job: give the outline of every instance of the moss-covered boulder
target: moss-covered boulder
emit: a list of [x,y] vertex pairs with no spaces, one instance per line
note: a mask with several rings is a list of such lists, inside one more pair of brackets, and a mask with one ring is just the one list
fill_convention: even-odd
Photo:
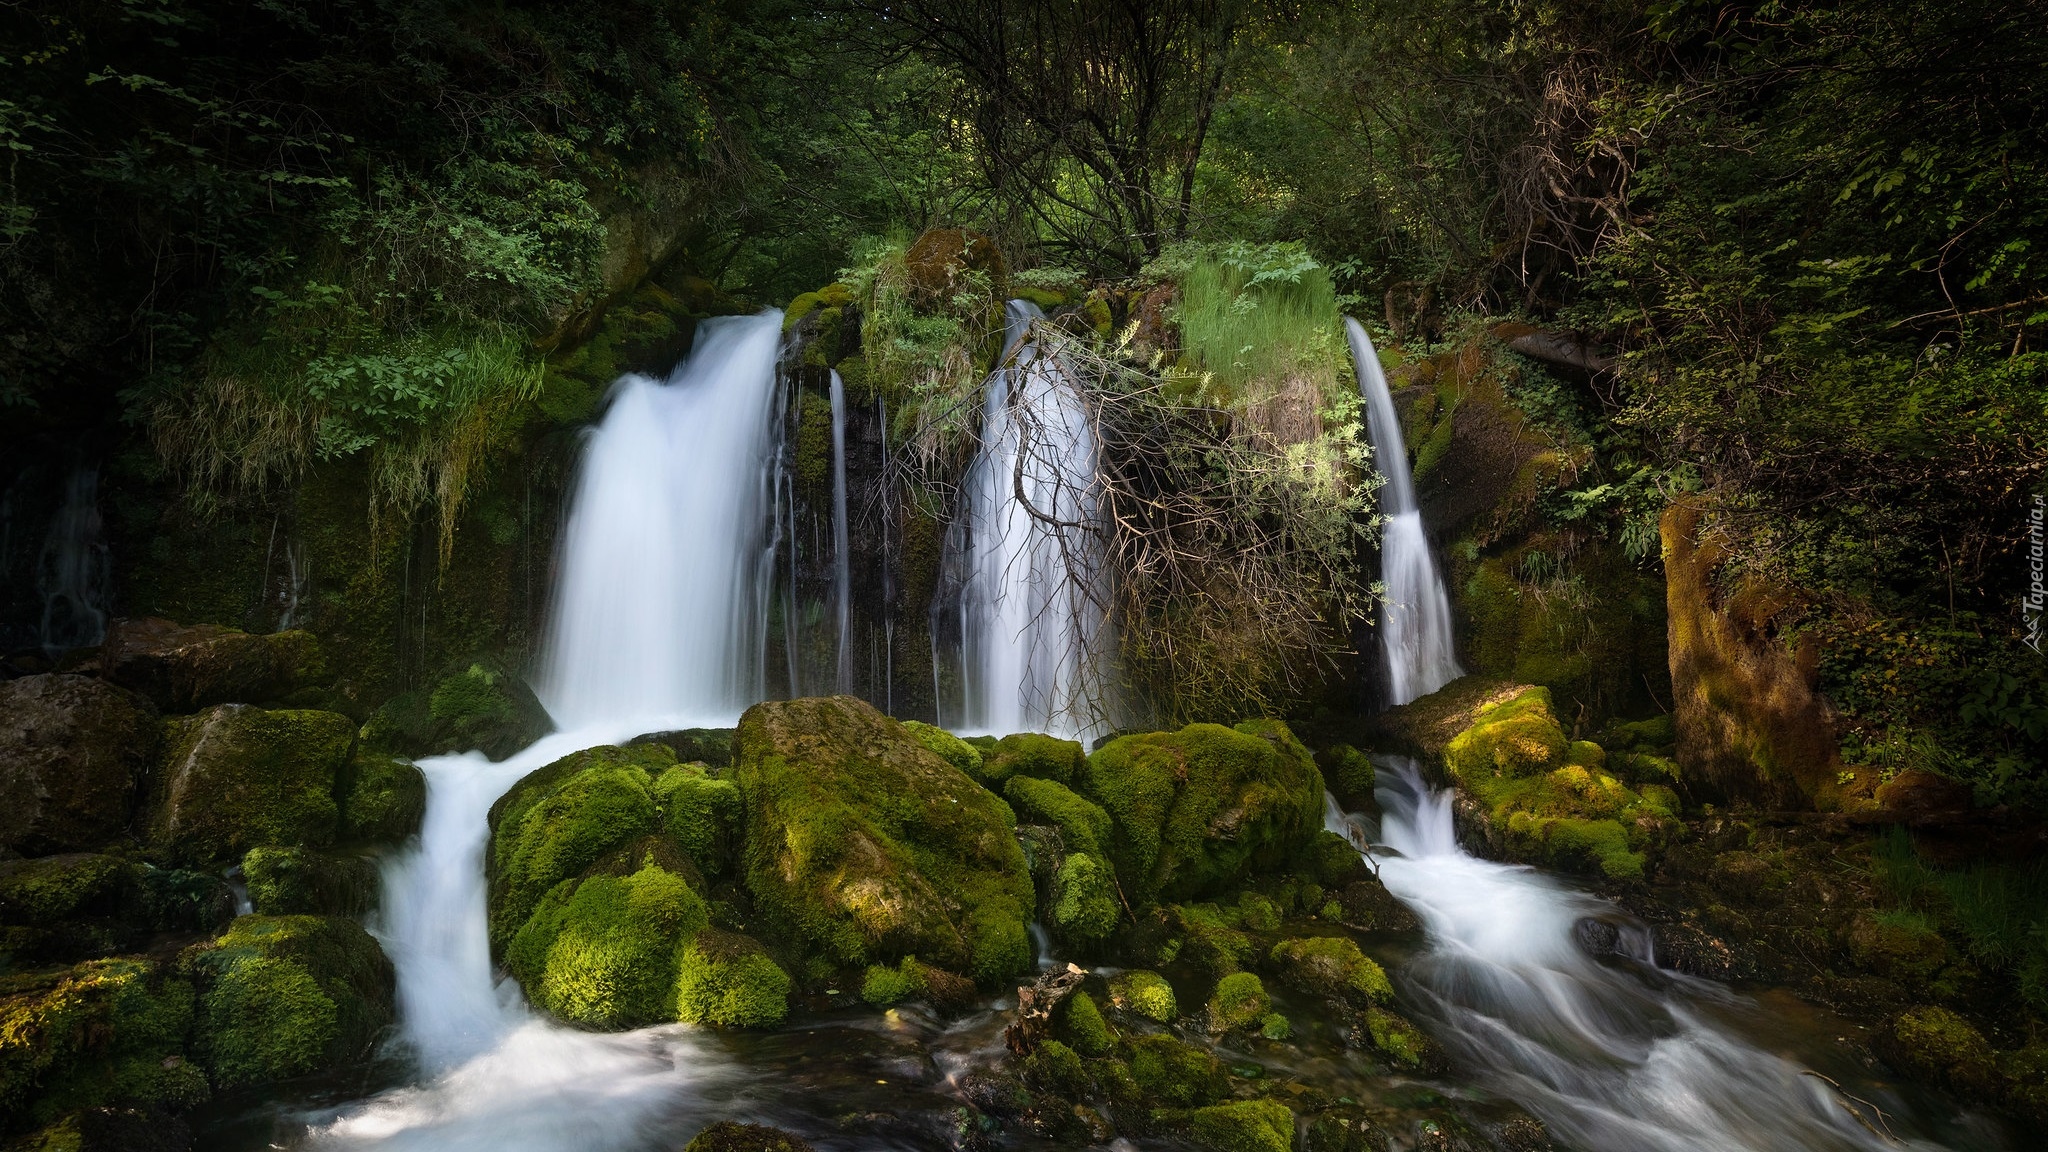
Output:
[[578,751],[525,776],[493,804],[488,816],[491,835],[485,859],[489,883],[490,936],[494,950],[503,949],[554,887],[577,877],[608,854],[659,830],[659,809],[653,791],[654,778],[673,766],[673,756],[665,746],[649,745],[631,748],[599,747]]
[[1131,1071],[1141,1091],[1157,1105],[1176,1108],[1194,1108],[1214,1103],[1228,1095],[1229,1085],[1221,1064],[1212,1053],[1170,1035],[1159,1034],[1139,1037],[1131,1041]]
[[743,806],[738,785],[729,779],[714,778],[702,762],[671,766],[654,779],[652,792],[661,810],[662,827],[708,877],[719,879],[735,869],[739,850],[743,819]]
[[1930,979],[1949,962],[1950,951],[1944,940],[1923,915],[1906,910],[1876,911],[1858,912],[1847,931],[1847,943],[1850,956],[1860,966],[1887,977],[1905,982],[1921,983]]
[[151,1106],[106,1106],[80,1109],[8,1145],[10,1152],[191,1152],[192,1138],[189,1126],[178,1117]]
[[1115,1036],[1104,1018],[1093,997],[1084,991],[1079,991],[1062,1003],[1056,1016],[1057,1033],[1063,1041],[1080,1054],[1091,1057],[1103,1055],[1111,1050],[1115,1042]]
[[242,860],[243,877],[252,909],[260,915],[309,915],[361,917],[375,907],[380,893],[380,876],[375,862],[367,857],[323,852],[301,847],[259,847],[250,850]]
[[1271,1008],[1271,1001],[1257,975],[1247,972],[1238,972],[1224,976],[1218,983],[1207,1005],[1210,1027],[1217,1031],[1245,1030],[1256,1027]]
[[1103,856],[1111,839],[1114,824],[1102,808],[1055,781],[1021,775],[1008,778],[1001,791],[1016,813],[1020,822],[1045,824],[1058,827],[1066,850]]
[[101,650],[100,667],[103,678],[147,696],[166,712],[189,712],[222,703],[263,703],[278,700],[300,689],[316,685],[326,678],[326,663],[318,641],[311,633],[295,629],[262,636],[215,624],[183,626],[157,617],[111,621]]
[[1198,1109],[1188,1119],[1187,1132],[1195,1146],[1214,1152],[1293,1152],[1295,1136],[1295,1117],[1290,1109],[1275,1100],[1266,1099],[1231,1102]]
[[1119,1009],[1162,1024],[1171,1024],[1178,1017],[1178,1005],[1172,985],[1160,973],[1144,970],[1134,970],[1120,973],[1110,981],[1111,1003]]
[[1312,843],[1321,826],[1324,782],[1310,755],[1279,721],[1252,721],[1233,728],[1197,723],[1177,732],[1123,736],[1089,756],[1081,791],[1108,812],[1114,824],[1108,851],[1125,896],[1135,908],[1199,896],[1237,882],[1257,871],[1278,869]]
[[683,1152],[812,1152],[811,1145],[790,1133],[766,1126],[733,1122],[721,1122],[701,1131],[684,1147]]
[[1873,1048],[1886,1063],[1905,1075],[1947,1086],[1976,1098],[1994,1098],[2002,1086],[1993,1048],[1980,1031],[1966,1019],[1951,1010],[1936,1006],[1920,1006],[1901,1012],[1879,1028],[1873,1038]]
[[1349,937],[1314,937],[1286,940],[1275,946],[1269,958],[1285,982],[1309,994],[1347,1002],[1357,1007],[1387,1003],[1394,992],[1382,967],[1362,952]]
[[29,856],[97,849],[129,833],[140,786],[151,766],[159,735],[156,707],[139,695],[84,676],[48,674],[0,682],[0,848]]
[[783,946],[834,965],[861,966],[914,954],[987,983],[1027,969],[1032,955],[1027,929],[1034,911],[1034,893],[1008,807],[893,721],[862,701],[844,696],[762,704],[748,710],[737,729],[734,775],[745,801],[746,884],[767,927]]
[[177,1111],[205,1102],[210,1092],[207,1076],[187,1055],[186,1043],[195,1018],[193,985],[144,958],[113,958],[89,961],[70,968],[0,978],[0,1127],[47,1124],[70,1111],[116,1104],[135,1104]]
[[974,745],[944,729],[918,721],[903,721],[903,729],[925,747],[957,769],[976,779],[983,779],[983,752]]
[[355,922],[337,916],[242,916],[220,938],[187,951],[181,962],[199,986],[199,1048],[217,1087],[264,1083],[344,1067],[365,1057],[379,1032],[393,1021],[394,970],[375,940]]
[[371,844],[400,842],[418,833],[423,818],[427,799],[426,779],[420,769],[407,759],[359,745],[346,768],[340,790],[340,839],[346,842]]
[[1053,877],[1044,919],[1061,940],[1082,950],[1090,949],[1108,940],[1122,917],[1116,896],[1114,875],[1109,865],[1098,856],[1076,852],[1068,855]]
[[0,961],[15,968],[107,955],[140,947],[150,927],[140,905],[140,878],[144,868],[111,856],[83,853],[72,853],[26,860],[0,861]]
[[1445,770],[1485,816],[1485,835],[1491,847],[1513,858],[1627,880],[1642,878],[1646,860],[1644,848],[1657,844],[1677,814],[1677,797],[1660,784],[1633,789],[1605,769],[1605,754],[1595,743],[1569,741],[1552,712],[1549,690],[1532,686],[1478,710],[1467,727],[1450,740],[1442,753]]
[[1373,1046],[1394,1066],[1410,1071],[1432,1071],[1442,1067],[1444,1060],[1440,1050],[1421,1030],[1403,1016],[1381,1007],[1373,1007],[1366,1010],[1365,1029]]
[[1002,737],[981,752],[982,763],[977,778],[990,788],[1001,791],[1013,776],[1031,777],[1070,785],[1079,780],[1087,762],[1086,750],[1078,742],[1036,733],[1019,733]]
[[363,728],[364,742],[374,748],[414,757],[478,749],[493,760],[502,760],[553,730],[553,722],[526,682],[492,660],[475,660],[451,668],[430,687],[402,694],[384,703]]
[[589,874],[555,884],[514,936],[506,950],[506,964],[533,1004],[561,1019],[595,1028],[625,1028],[674,1019],[678,966],[683,948],[708,922],[705,903],[682,877],[657,861],[659,840],[611,869],[623,875]]
[[786,1015],[792,980],[758,942],[746,936],[709,928],[693,938],[680,956],[675,990],[675,1019],[718,1027],[767,1027],[781,1022]]
[[166,723],[165,755],[158,770],[145,827],[151,847],[173,859],[195,863],[223,863],[237,860],[252,847],[271,845],[327,845],[335,840],[340,812],[336,799],[337,781],[349,759],[357,726],[341,714],[309,710],[267,710],[231,703]]

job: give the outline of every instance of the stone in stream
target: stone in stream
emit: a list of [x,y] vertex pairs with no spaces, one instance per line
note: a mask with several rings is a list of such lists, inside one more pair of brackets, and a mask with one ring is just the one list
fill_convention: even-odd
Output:
[[479,659],[454,664],[429,687],[403,693],[384,703],[363,727],[364,742],[372,748],[415,757],[476,750],[495,760],[502,760],[551,732],[555,725],[525,680],[493,661]]
[[144,823],[147,842],[166,858],[194,864],[236,862],[252,847],[291,845],[322,846],[334,842],[341,813],[334,794],[355,742],[355,724],[342,714],[310,710],[269,710],[229,703],[166,724],[165,753],[158,771]]
[[377,942],[356,922],[341,917],[248,915],[238,918],[224,935],[186,951],[180,962],[199,990],[196,1024],[200,1053],[217,1088],[252,1085],[344,1068],[367,1057],[375,1038],[394,1019],[395,974]]
[[216,624],[181,625],[154,617],[111,621],[100,655],[100,674],[107,680],[145,695],[167,712],[191,712],[217,703],[267,703],[318,683],[326,674],[326,664],[316,637],[300,629],[270,634],[252,634]]
[[30,856],[101,848],[129,833],[140,782],[146,777],[158,742],[158,711],[147,699],[126,690],[81,675],[43,674],[0,683],[0,848]]

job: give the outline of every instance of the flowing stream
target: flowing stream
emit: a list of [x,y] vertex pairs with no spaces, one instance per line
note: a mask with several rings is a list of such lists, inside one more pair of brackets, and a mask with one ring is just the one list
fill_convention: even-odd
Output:
[[997,734],[1033,731],[1086,740],[1102,727],[1104,706],[1094,665],[1105,626],[1098,601],[1086,592],[1099,559],[1092,524],[1097,509],[1094,488],[1096,443],[1086,410],[1061,366],[1028,343],[1029,327],[1044,314],[1030,302],[1015,299],[1008,304],[1006,349],[1013,350],[1010,363],[997,369],[986,386],[979,452],[963,482],[963,512],[948,543],[949,562],[960,569],[961,702],[956,714],[941,714],[942,723],[957,730]]
[[1367,429],[1374,456],[1385,479],[1380,498],[1383,521],[1381,551],[1382,576],[1385,598],[1380,624],[1389,704],[1400,705],[1431,693],[1464,673],[1455,656],[1450,600],[1435,567],[1416,499],[1402,429],[1378,355],[1362,325],[1351,317],[1344,318],[1362,397],[1367,407]]
[[780,313],[707,322],[692,355],[664,383],[638,376],[623,378],[588,445],[564,537],[561,580],[543,685],[549,710],[565,728],[500,763],[473,752],[425,759],[429,803],[418,844],[387,865],[381,937],[396,967],[403,1041],[429,1079],[346,1108],[314,1125],[313,1147],[464,1150],[619,1149],[641,1146],[710,1087],[732,1076],[730,1064],[707,1054],[703,1035],[673,1025],[608,1036],[562,1028],[530,1013],[512,982],[496,983],[488,948],[483,860],[489,806],[523,775],[581,748],[620,742],[644,731],[726,723],[758,696],[773,444],[770,437]]

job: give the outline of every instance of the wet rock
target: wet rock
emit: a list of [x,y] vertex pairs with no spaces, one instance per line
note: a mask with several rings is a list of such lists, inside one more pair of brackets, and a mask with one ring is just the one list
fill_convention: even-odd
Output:
[[1884,819],[1909,823],[1963,813],[1972,807],[1972,788],[1968,783],[1919,769],[1907,769],[1876,787],[1874,795],[1879,810],[1871,815]]
[[10,977],[0,989],[0,1125],[10,1127],[57,1123],[65,1114],[117,1103],[179,1111],[204,1102],[210,1094],[207,1075],[188,1057],[183,1043],[195,1016],[192,984],[146,959],[122,957],[87,961],[69,968]]
[[1368,877],[1352,881],[1339,890],[1336,897],[1345,924],[1366,931],[1410,932],[1420,930],[1420,922],[1412,910],[1391,895],[1377,878]]
[[181,962],[201,989],[198,1023],[202,1054],[218,1087],[260,1084],[345,1067],[366,1057],[378,1033],[394,1019],[395,972],[376,941],[356,922],[336,916],[240,916],[223,936],[187,951]]
[[1991,1045],[1976,1027],[1953,1011],[1935,1006],[1918,1006],[1898,1014],[1877,1031],[1872,1047],[1885,1062],[1903,1074],[1944,1085],[1976,1098],[1994,1098],[2002,1086]]
[[612,852],[659,830],[659,808],[653,794],[654,777],[673,765],[673,757],[664,746],[644,746],[633,748],[597,747],[576,752],[523,777],[492,805],[488,817],[491,835],[485,858],[489,884],[490,936],[494,949],[503,949],[554,887],[577,877]]
[[1363,1030],[1374,1048],[1396,1066],[1405,1070],[1427,1073],[1440,1072],[1447,1064],[1439,1048],[1425,1033],[1401,1015],[1375,1006],[1366,1010]]
[[1394,993],[1385,972],[1378,963],[1363,954],[1354,941],[1347,937],[1316,937],[1284,941],[1274,947],[1269,958],[1286,983],[1311,995],[1341,1000],[1361,1008],[1390,1001]]
[[650,744],[662,744],[669,747],[678,761],[684,763],[701,763],[712,769],[723,769],[731,764],[733,730],[728,728],[691,728],[650,733],[635,737],[627,742],[628,747]]
[[844,696],[762,704],[748,710],[737,729],[734,777],[746,799],[746,884],[773,936],[784,946],[840,965],[859,966],[913,954],[986,983],[1028,969],[1032,953],[1027,931],[1036,901],[1009,807],[862,700]]
[[1158,901],[1186,900],[1224,889],[1257,872],[1279,870],[1310,847],[1321,829],[1324,782],[1309,753],[1279,721],[1252,721],[1233,728],[1198,723],[1174,732],[1120,737],[1090,755],[1081,792],[1111,815],[1114,830],[1107,850],[1126,898],[1138,910]]
[[1373,1119],[1354,1110],[1329,1111],[1313,1117],[1307,1122],[1304,1143],[1305,1152],[1389,1152],[1393,1144],[1387,1131]]
[[110,856],[76,853],[25,860],[0,861],[0,954],[15,967],[109,955],[139,946],[150,927],[140,908],[139,877],[143,868]]
[[376,906],[380,890],[380,877],[375,861],[358,856],[332,854],[299,847],[259,847],[250,850],[242,859],[243,876],[254,912],[263,915],[328,915],[360,918]]
[[1523,1116],[1510,1121],[1501,1127],[1497,1134],[1500,1145],[1506,1152],[1552,1152],[1556,1148],[1543,1124],[1532,1117]]
[[372,748],[414,757],[476,750],[495,760],[504,759],[554,730],[553,722],[526,682],[492,661],[474,661],[450,671],[429,688],[399,695],[383,704],[363,728],[364,742]]
[[742,935],[707,928],[692,939],[679,961],[676,989],[676,1019],[719,1027],[764,1027],[780,1023],[786,1014],[791,981],[757,941]]
[[29,856],[100,848],[128,833],[139,789],[148,772],[159,737],[156,707],[139,695],[83,676],[47,674],[0,682],[0,847]]
[[767,1126],[732,1122],[723,1122],[704,1129],[683,1148],[683,1152],[812,1152],[812,1145],[791,1133]]
[[1131,1073],[1139,1089],[1151,1100],[1169,1107],[1184,1108],[1202,1107],[1228,1096],[1229,1084],[1222,1066],[1215,1056],[1203,1049],[1186,1043],[1170,1035],[1161,1034],[1139,1037],[1131,1041]]
[[104,679],[143,694],[166,712],[190,712],[221,703],[268,703],[320,682],[327,672],[318,641],[311,633],[295,630],[259,636],[211,623],[186,626],[155,617],[111,621],[101,652],[101,674]]
[[167,723],[164,753],[144,826],[151,846],[173,859],[195,863],[223,863],[239,860],[251,847],[292,845],[323,846],[334,841],[341,812],[335,798],[337,778],[348,762],[355,736],[355,724],[341,714],[306,710],[267,711],[243,704],[228,704]]
[[1186,1131],[1194,1144],[1211,1152],[1291,1152],[1294,1146],[1295,1116],[1284,1104],[1269,1099],[1232,1102],[1198,1109],[1189,1118]]
[[1110,981],[1111,1004],[1116,1008],[1162,1024],[1170,1024],[1179,1014],[1173,987],[1164,977],[1155,972],[1137,970],[1120,973]]
[[359,746],[346,767],[340,802],[340,839],[349,843],[384,844],[400,842],[418,833],[423,818],[427,794],[426,780],[420,769],[408,760]]

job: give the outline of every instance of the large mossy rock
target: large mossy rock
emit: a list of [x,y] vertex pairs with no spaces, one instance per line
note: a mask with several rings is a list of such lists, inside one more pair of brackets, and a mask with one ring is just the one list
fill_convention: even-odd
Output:
[[430,687],[396,696],[379,708],[362,730],[365,743],[374,748],[413,757],[477,750],[494,760],[504,759],[554,730],[552,720],[527,683],[494,662],[481,660],[454,667]]
[[128,834],[141,781],[146,777],[158,740],[158,715],[150,702],[134,693],[84,676],[50,674],[24,677],[0,684],[0,848],[28,855],[97,849]]
[[194,991],[190,982],[143,958],[125,957],[90,961],[68,968],[0,978],[0,1128],[49,1123],[72,1110],[119,1104],[179,1110],[204,1102],[210,1093],[207,1075],[186,1056],[186,1042],[194,1022]]
[[188,950],[181,961],[200,989],[199,1017],[200,1047],[217,1087],[253,1085],[342,1068],[366,1056],[380,1031],[394,1020],[395,971],[375,940],[356,922],[336,916],[242,916],[219,938]]
[[184,626],[156,617],[112,621],[101,650],[101,676],[146,696],[167,712],[188,712],[221,703],[262,703],[277,700],[298,690],[318,684],[327,673],[319,642],[311,633],[297,630],[261,635],[213,624]]
[[141,946],[151,925],[142,914],[140,878],[145,869],[116,857],[86,853],[69,853],[35,859],[0,861],[0,963],[17,968],[55,961],[109,955]]
[[706,878],[732,866],[740,796],[732,781],[712,777],[702,764],[678,764],[667,743],[597,748],[577,752],[524,777],[493,806],[488,860],[491,941],[533,1004],[568,1022],[608,1030],[675,1020],[725,1027],[772,1025],[786,1014],[790,979],[758,943],[740,934],[712,932],[702,890]]
[[336,797],[338,779],[348,763],[355,738],[355,725],[341,714],[309,710],[270,711],[233,703],[166,723],[165,755],[157,774],[145,830],[150,846],[173,859],[194,863],[230,863],[255,846],[326,845],[335,840],[340,812]]
[[1033,889],[1008,807],[889,718],[857,698],[839,696],[756,705],[743,716],[736,735],[734,776],[743,794],[746,822],[746,882],[764,919],[789,946],[829,965],[865,966],[909,955],[990,982],[1027,969],[1032,959],[1027,927],[1033,916]]
[[1324,782],[1310,754],[1279,721],[1251,721],[1233,728],[1197,723],[1176,732],[1123,736],[1089,756],[1080,790],[1110,815],[1114,827],[1107,850],[1125,896],[1135,908],[1198,897],[1240,881],[1256,871],[1277,869],[1311,846],[1321,828]]
[[359,746],[345,769],[339,790],[340,804],[340,840],[356,843],[394,843],[415,835],[420,829],[426,807],[427,787],[423,772],[407,759]]
[[1492,851],[1520,860],[1634,881],[1644,876],[1645,849],[1658,844],[1677,816],[1677,796],[1667,787],[1649,784],[1634,790],[1607,770],[1605,751],[1589,741],[1569,741],[1554,714],[1548,689],[1525,686],[1507,697],[1469,712],[1470,723],[1443,747],[1442,762],[1453,782],[1464,792],[1465,813],[1476,812],[1483,825],[1478,831]]

